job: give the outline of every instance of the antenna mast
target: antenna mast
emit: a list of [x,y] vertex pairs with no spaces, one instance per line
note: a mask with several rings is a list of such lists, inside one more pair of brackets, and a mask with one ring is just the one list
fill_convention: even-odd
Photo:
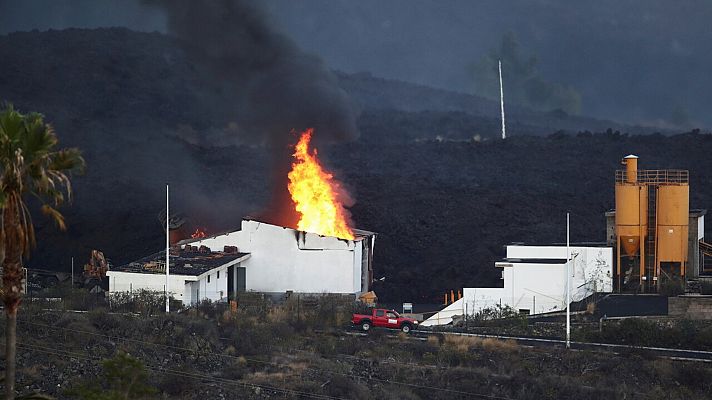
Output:
[[166,227],[165,225],[166,233],[166,247],[165,262],[166,264],[165,269],[166,273],[165,290],[165,309],[166,313],[170,313],[170,308],[169,279],[170,275],[169,271],[170,259],[170,224],[169,201],[169,186],[167,183],[166,188]]
[[501,60],[499,60],[498,63],[499,76],[500,90],[500,94],[501,116],[502,139],[506,139],[505,113],[504,108],[503,82],[502,77],[502,67]]

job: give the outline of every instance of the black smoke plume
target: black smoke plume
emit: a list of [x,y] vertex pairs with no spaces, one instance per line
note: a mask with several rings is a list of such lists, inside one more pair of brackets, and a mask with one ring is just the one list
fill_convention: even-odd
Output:
[[194,1],[190,0],[148,0],[149,4],[159,5],[166,11],[168,31],[178,39],[190,60],[208,76],[224,94],[223,98],[234,105],[232,121],[237,128],[231,130],[243,142],[263,144],[271,148],[274,159],[273,182],[275,186],[273,200],[265,217],[273,222],[291,226],[297,221],[287,190],[287,175],[290,165],[290,145],[296,141],[295,133],[310,127],[315,128],[315,141],[322,143],[351,139],[358,135],[356,124],[357,111],[346,93],[338,85],[335,77],[318,57],[303,52],[288,38],[270,27],[265,16],[257,7],[257,3],[241,0]]

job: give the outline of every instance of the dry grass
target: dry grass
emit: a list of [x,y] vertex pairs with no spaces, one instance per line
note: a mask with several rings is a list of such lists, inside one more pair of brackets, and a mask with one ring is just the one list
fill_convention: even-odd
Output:
[[287,309],[284,307],[273,307],[268,310],[267,316],[267,320],[271,322],[281,322],[289,320],[291,316]]
[[310,368],[310,366],[308,362],[304,361],[299,361],[301,362],[294,362],[289,364],[289,367],[292,372],[298,375],[300,375],[305,371]]
[[[503,340],[492,338],[481,338],[473,336],[445,335],[443,345],[462,353],[468,352],[475,347],[480,348],[486,351],[501,352],[511,352],[518,351],[520,348],[518,344],[513,340]],[[435,336],[428,336],[428,342],[432,345],[438,345],[439,339]]]
[[256,383],[267,383],[277,381],[281,381],[283,382],[292,375],[284,372],[273,372],[257,371],[246,376],[245,379],[247,382]]
[[464,336],[446,335],[445,338],[445,345],[452,347],[461,352],[467,352],[473,347],[482,345],[482,339],[476,337],[468,336]]
[[226,310],[222,313],[220,321],[224,323],[232,320],[236,317],[235,316],[230,310]]
[[590,303],[588,303],[586,309],[586,313],[590,315],[594,314],[596,310],[596,304],[592,302]]
[[505,340],[496,339],[492,338],[486,338],[481,341],[481,346],[484,350],[491,351],[506,351],[508,352],[517,351],[520,349],[519,345],[515,341],[511,339]]
[[42,374],[40,365],[36,364],[29,367],[22,368],[22,372],[27,375],[35,379],[39,378]]
[[440,345],[440,341],[437,336],[433,335],[429,335],[427,338],[427,343],[433,346],[438,346]]
[[231,356],[236,354],[236,350],[234,346],[230,345],[229,345],[225,348],[224,353]]

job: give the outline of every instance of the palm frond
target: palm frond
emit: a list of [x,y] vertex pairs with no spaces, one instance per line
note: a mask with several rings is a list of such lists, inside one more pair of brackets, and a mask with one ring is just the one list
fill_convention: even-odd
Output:
[[43,122],[41,115],[36,114],[31,114],[26,117],[25,128],[26,132],[20,139],[20,146],[27,158],[27,162],[30,163],[36,159],[46,156],[57,143],[57,139],[51,126]]
[[54,171],[65,171],[79,173],[83,173],[86,164],[79,150],[75,148],[69,148],[67,149],[63,149],[53,153],[48,168]]
[[58,228],[63,231],[66,230],[66,226],[64,216],[56,209],[47,204],[43,204],[41,208],[42,212],[49,217],[56,223]]
[[64,217],[57,208],[72,198],[72,188],[70,174],[84,172],[85,162],[77,148],[57,149],[58,139],[51,125],[45,123],[43,115],[36,113],[30,113],[23,115],[9,105],[0,110],[0,207],[2,211],[5,238],[12,238],[11,242],[3,241],[0,246],[4,246],[6,242],[15,244],[15,250],[20,251],[22,256],[27,257],[30,251],[35,245],[35,234],[32,221],[32,217],[24,198],[28,194],[37,197],[41,205],[41,212],[54,221],[61,230],[67,229]]

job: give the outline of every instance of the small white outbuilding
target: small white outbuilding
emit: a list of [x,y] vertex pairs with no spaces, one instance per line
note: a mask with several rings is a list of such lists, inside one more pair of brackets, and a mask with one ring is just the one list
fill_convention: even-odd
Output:
[[[333,293],[359,295],[369,290],[373,274],[373,250],[376,235],[370,231],[354,230],[355,238],[350,240],[320,235],[253,220],[242,220],[241,229],[206,238],[182,242],[171,251],[169,292],[176,298],[182,300],[184,304],[192,304],[207,299],[215,301],[226,301],[235,297],[238,292],[251,291],[272,294],[283,294],[287,292],[317,294]],[[165,251],[108,271],[110,293],[134,291],[143,289],[162,292],[165,288]]]
[[[566,306],[566,246],[543,246],[507,245],[505,259],[495,263],[495,267],[501,269],[503,286],[496,288],[463,288],[463,297],[451,304],[422,323],[423,326],[441,325],[451,323],[453,315],[472,315],[486,308],[509,306],[523,314],[537,314],[564,310]],[[613,247],[585,245],[575,245],[570,247],[571,257],[571,302],[579,301],[596,292],[611,292],[613,272]]]

